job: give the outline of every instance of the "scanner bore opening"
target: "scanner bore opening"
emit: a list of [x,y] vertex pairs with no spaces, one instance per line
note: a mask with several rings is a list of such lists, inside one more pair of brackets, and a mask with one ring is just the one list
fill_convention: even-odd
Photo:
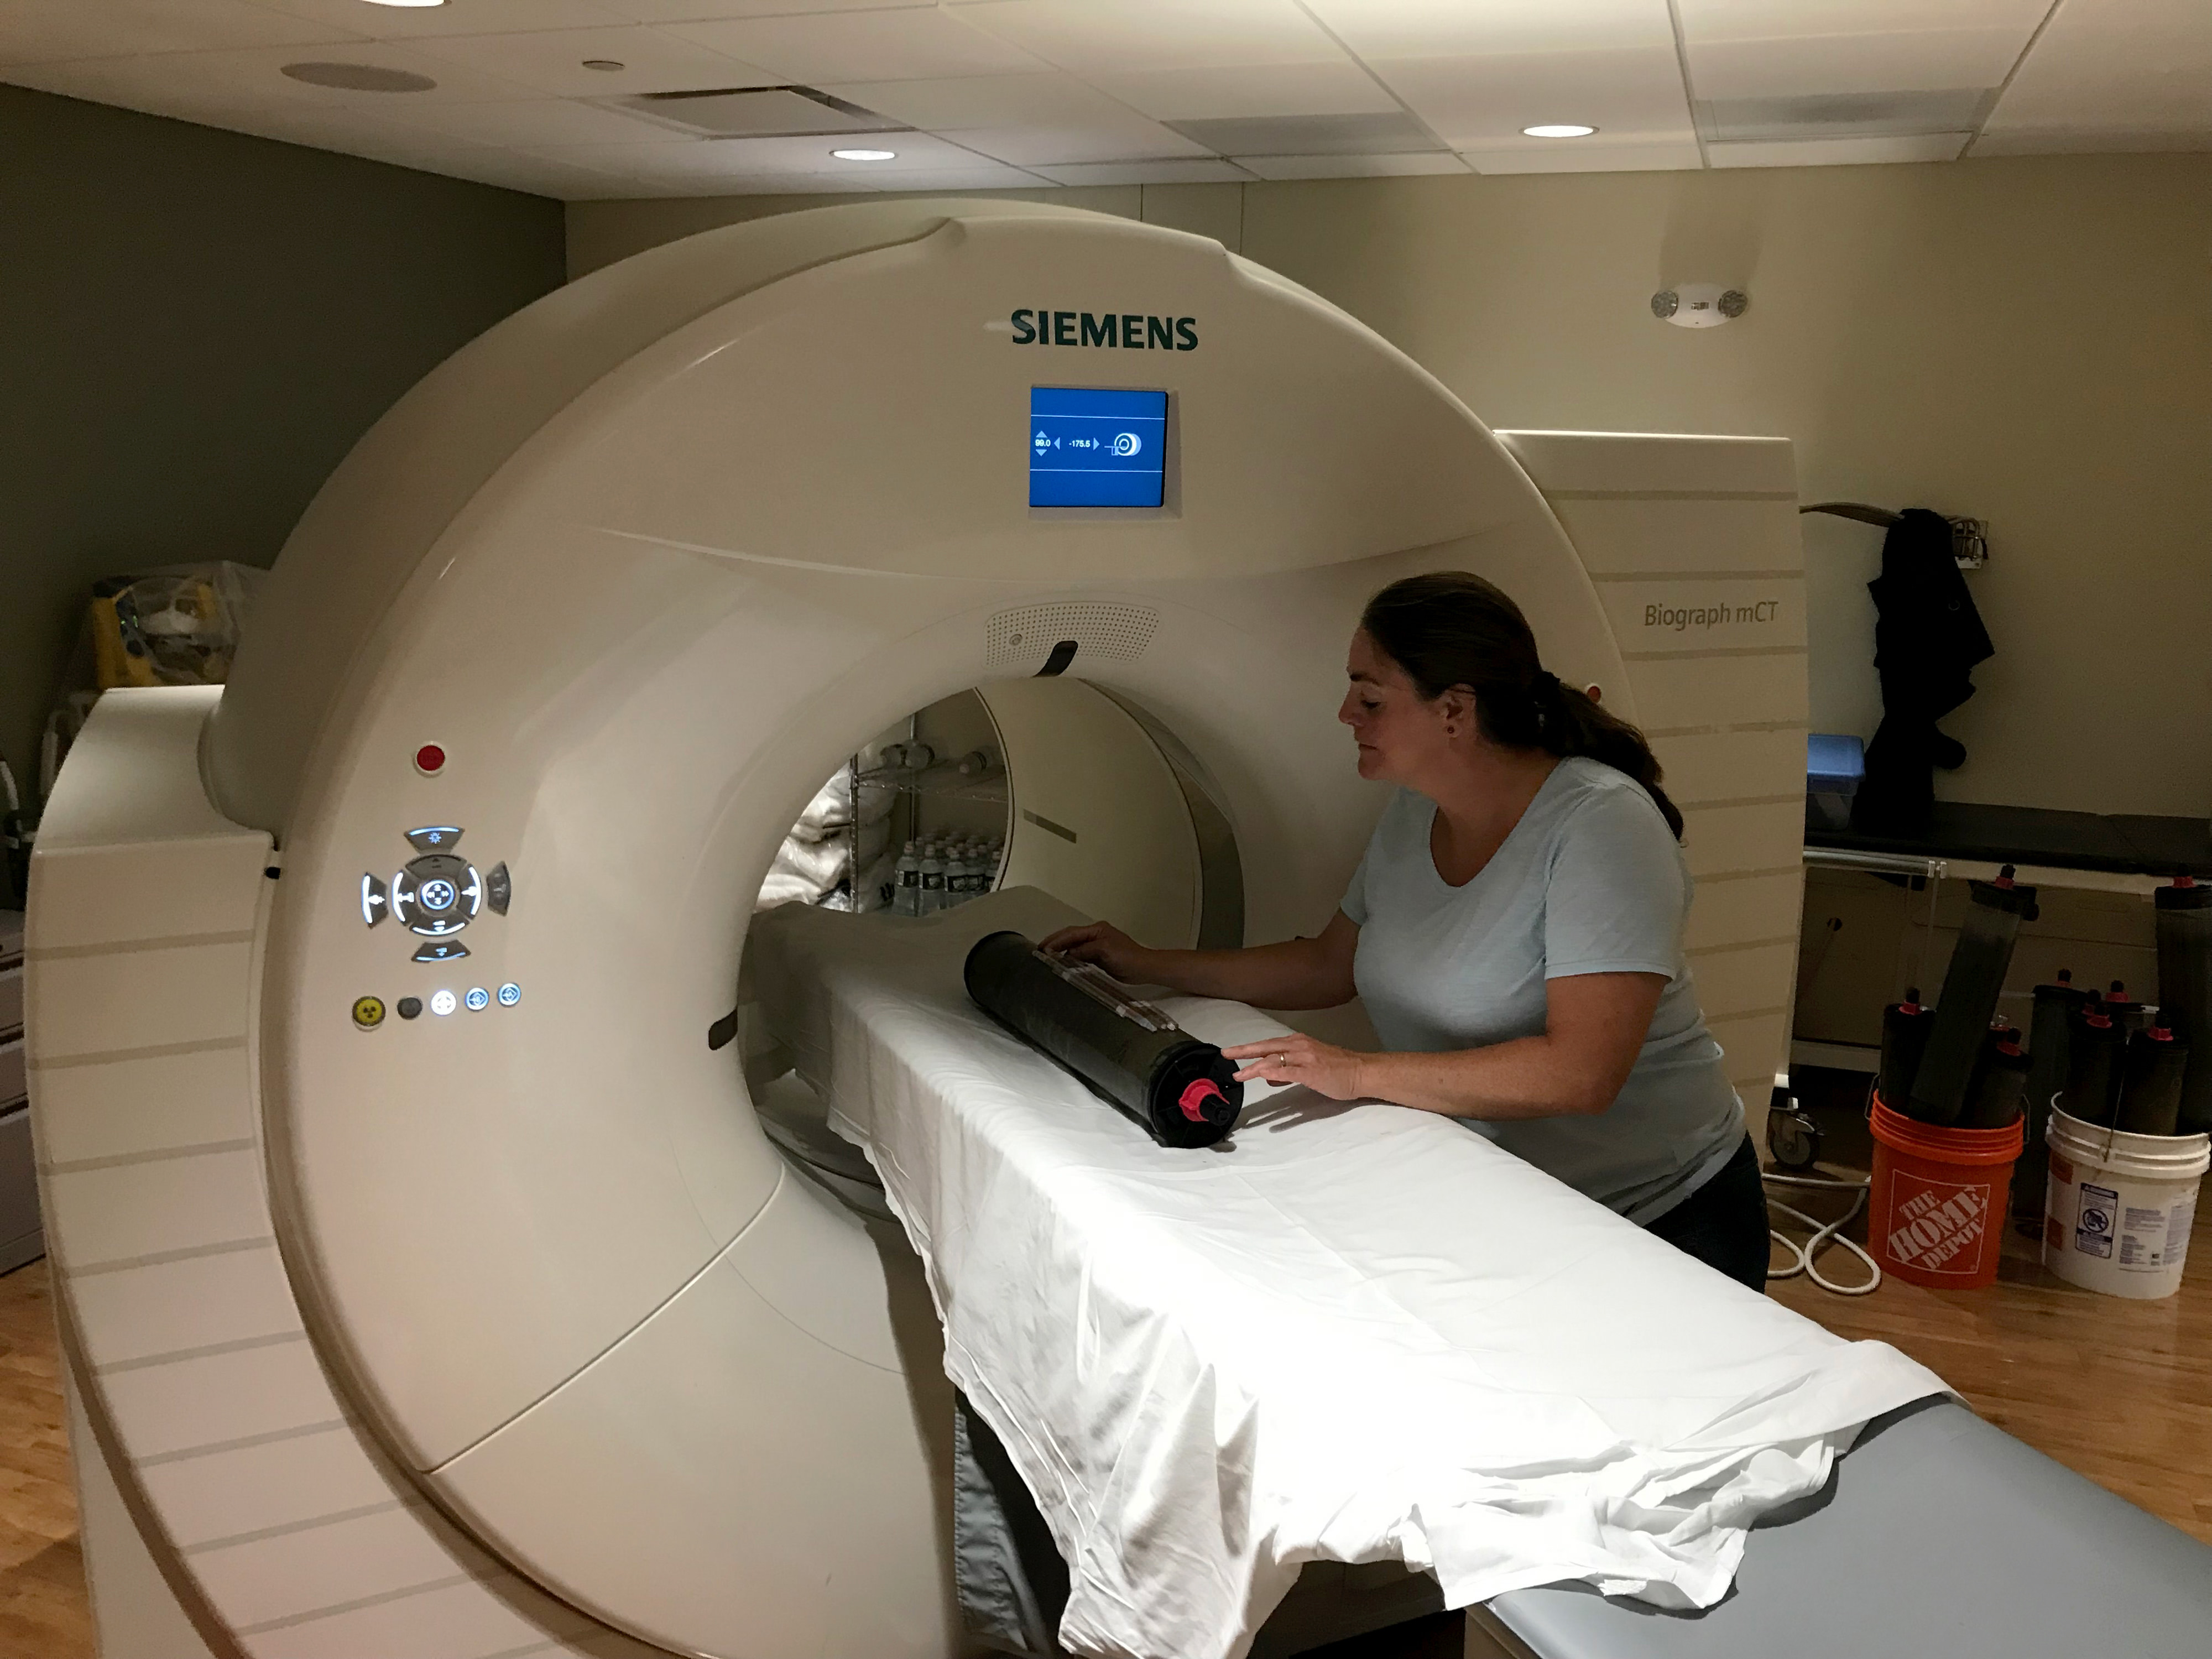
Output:
[[[910,925],[1004,887],[1034,886],[1158,946],[1227,945],[1243,942],[1243,882],[1233,831],[1218,799],[1174,732],[1139,704],[1068,674],[994,681],[944,697],[890,724],[841,763],[825,763],[826,781],[780,846],[756,901],[754,915],[795,902],[849,914],[859,927]],[[860,1152],[829,1129],[823,1100],[798,1073],[759,997],[750,938],[741,967],[738,1006],[708,1032],[713,1046],[734,1043],[763,1130],[787,1161],[862,1213],[887,1218],[879,1182]],[[949,842],[961,851],[957,860],[927,853]],[[907,872],[939,878],[901,885]]]

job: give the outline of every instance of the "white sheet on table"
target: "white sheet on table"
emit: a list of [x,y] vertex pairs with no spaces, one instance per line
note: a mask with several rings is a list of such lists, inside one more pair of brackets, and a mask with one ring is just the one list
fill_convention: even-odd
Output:
[[[1711,1605],[1728,1589],[1753,1519],[1817,1487],[1867,1419],[1944,1389],[1937,1376],[1881,1343],[1849,1343],[1698,1263],[1446,1118],[1376,1103],[1334,1104],[1303,1090],[1254,1091],[1232,1140],[1207,1151],[1165,1150],[966,999],[959,969],[971,941],[1003,927],[1038,937],[1075,915],[1041,892],[1012,890],[921,921],[787,911],[758,921],[764,994],[838,1130],[866,1150],[926,1267],[946,1334],[946,1370],[1006,1443],[1072,1570],[1061,1641],[1077,1652],[1144,1659],[1236,1659],[1308,1559],[1431,1566],[1454,1607],[1533,1584],[1571,1579],[1669,1607]],[[1164,999],[1185,1029],[1224,1044],[1285,1029],[1240,1004]]]

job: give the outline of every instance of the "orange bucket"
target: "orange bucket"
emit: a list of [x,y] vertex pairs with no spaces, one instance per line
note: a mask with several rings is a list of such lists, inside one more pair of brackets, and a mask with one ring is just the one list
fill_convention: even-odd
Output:
[[1884,1272],[1911,1283],[1936,1288],[1978,1288],[1996,1279],[2005,1222],[2011,1170],[2025,1146],[2025,1119],[1998,1129],[1944,1128],[1920,1122],[1888,1109],[1876,1095],[1870,1113],[1874,1146],[1869,1200],[1869,1241]]

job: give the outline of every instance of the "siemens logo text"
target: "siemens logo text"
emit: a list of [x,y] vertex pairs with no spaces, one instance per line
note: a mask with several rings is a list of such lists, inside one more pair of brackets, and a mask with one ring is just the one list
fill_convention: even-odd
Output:
[[1171,318],[1132,313],[1100,313],[1022,310],[1012,312],[1012,343],[1139,349],[1194,350],[1199,343],[1194,317]]

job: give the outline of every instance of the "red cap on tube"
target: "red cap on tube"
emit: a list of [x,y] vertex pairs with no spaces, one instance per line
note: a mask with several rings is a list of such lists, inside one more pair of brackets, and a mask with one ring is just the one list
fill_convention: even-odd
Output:
[[1178,1104],[1187,1118],[1194,1122],[1206,1122],[1204,1103],[1209,1099],[1225,1099],[1222,1089],[1210,1079],[1200,1079],[1186,1085],[1180,1096]]

